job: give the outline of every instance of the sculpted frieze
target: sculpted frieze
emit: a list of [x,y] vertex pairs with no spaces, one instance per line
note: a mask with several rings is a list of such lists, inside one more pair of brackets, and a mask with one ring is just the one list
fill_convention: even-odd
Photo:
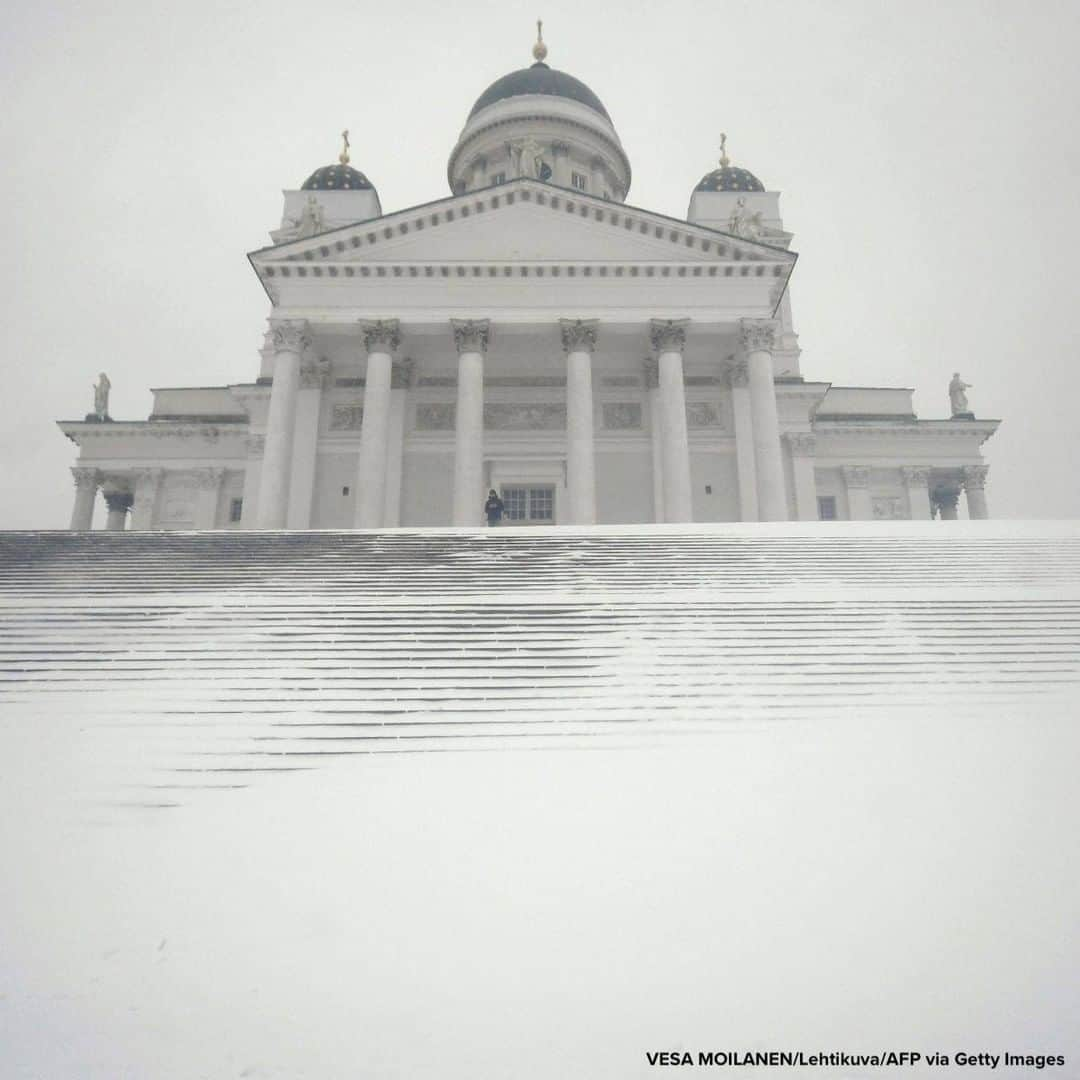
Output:
[[362,426],[364,409],[362,403],[335,403],[332,407],[330,426],[330,430],[360,430]]
[[697,428],[718,427],[722,425],[718,409],[712,402],[686,401],[687,426],[691,428]]
[[643,425],[643,411],[640,403],[603,403],[602,408],[603,427],[607,429],[620,430],[642,429]]
[[416,426],[419,430],[436,431],[454,430],[456,410],[453,403],[422,403],[417,405],[416,412]]
[[566,427],[566,405],[557,403],[517,404],[504,403],[485,403],[484,408],[484,427],[496,430],[560,430]]

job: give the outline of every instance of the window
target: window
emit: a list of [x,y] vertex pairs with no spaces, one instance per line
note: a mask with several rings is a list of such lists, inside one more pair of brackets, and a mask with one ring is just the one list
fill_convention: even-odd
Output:
[[506,172],[498,172],[491,177],[491,185],[498,185],[506,183]]
[[819,520],[826,521],[832,521],[837,519],[836,506],[836,500],[835,496],[819,496],[817,500]]
[[242,518],[242,512],[243,502],[242,498],[233,498],[230,503],[229,519],[230,523],[239,523]]
[[533,487],[517,486],[502,486],[501,497],[504,504],[504,516],[507,521],[525,524],[549,524],[554,522],[554,487],[546,485]]
[[587,179],[585,175],[574,170],[571,175],[571,182],[573,187],[582,191],[587,191]]

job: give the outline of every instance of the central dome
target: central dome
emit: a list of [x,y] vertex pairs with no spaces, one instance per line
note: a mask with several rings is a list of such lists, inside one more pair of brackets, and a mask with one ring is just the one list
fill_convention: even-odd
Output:
[[499,101],[518,96],[529,95],[545,95],[565,98],[576,101],[592,109],[610,121],[609,114],[596,94],[585,84],[578,79],[564,72],[552,68],[542,61],[538,61],[529,67],[517,70],[503,76],[490,85],[479,97],[469,113],[469,120],[482,109]]

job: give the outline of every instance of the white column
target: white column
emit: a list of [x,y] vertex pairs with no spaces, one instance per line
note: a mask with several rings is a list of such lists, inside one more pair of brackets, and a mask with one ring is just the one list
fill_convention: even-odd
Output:
[[909,514],[911,520],[928,521],[932,517],[929,490],[930,469],[926,467],[904,467],[901,471],[908,498]]
[[453,525],[480,525],[484,500],[483,483],[483,364],[489,341],[490,320],[455,320],[451,320],[456,348],[459,356],[456,411]]
[[650,340],[658,361],[659,397],[663,451],[664,508],[666,522],[688,522],[692,520],[692,512],[689,449],[683,374],[683,356],[688,320],[650,320]]
[[194,527],[198,530],[210,530],[216,528],[221,489],[225,475],[225,468],[217,467],[195,470],[196,501],[194,517]]
[[394,360],[392,368],[390,409],[389,413],[384,520],[385,527],[398,527],[400,523],[401,488],[403,472],[405,417],[408,393],[412,383],[414,365],[411,359]]
[[817,495],[814,461],[816,443],[815,436],[807,431],[798,433],[789,433],[786,437],[792,457],[796,519],[806,521],[818,519]]
[[130,529],[145,531],[153,528],[158,496],[164,472],[162,468],[143,468],[134,470],[134,502],[130,523]]
[[327,363],[321,362],[317,364],[307,364],[301,366],[294,429],[294,438],[287,515],[287,528],[301,530],[310,528],[314,494],[322,394],[327,375]]
[[651,443],[652,483],[654,515],[654,522],[661,523],[665,522],[664,505],[663,460],[663,437],[659,385],[659,368],[656,359],[650,357],[643,362],[644,374],[648,400]]
[[591,525],[596,523],[594,420],[591,363],[597,337],[598,321],[560,319],[562,343],[567,360],[567,470],[568,520],[570,524]]
[[361,323],[365,350],[368,354],[364,392],[356,522],[358,528],[378,529],[384,525],[386,493],[387,448],[392,380],[393,355],[400,341],[399,320],[390,319]]
[[76,490],[74,504],[69,528],[73,531],[86,531],[91,529],[95,499],[101,476],[95,468],[75,466],[71,468]]
[[773,320],[757,320],[745,319],[740,321],[740,340],[748,365],[754,443],[759,515],[762,521],[787,521],[788,514],[773,369],[772,352],[775,340],[776,324]]
[[734,358],[728,369],[728,379],[732,395],[740,517],[741,521],[758,521],[758,510],[756,469],[749,381],[749,368],[745,358]]
[[844,466],[842,470],[847,491],[849,519],[854,520],[871,520],[873,516],[873,510],[870,492],[870,468],[858,466]]
[[985,465],[963,467],[962,482],[966,497],[969,520],[983,520],[989,517],[985,491],[985,483],[989,467]]
[[127,514],[133,503],[133,497],[130,492],[119,490],[112,490],[103,492],[108,511],[105,527],[107,531],[124,531],[127,523]]
[[273,378],[261,475],[257,515],[258,527],[264,529],[281,529],[286,526],[298,395],[302,353],[310,342],[307,324],[301,321],[280,321],[272,324],[271,335],[275,353]]

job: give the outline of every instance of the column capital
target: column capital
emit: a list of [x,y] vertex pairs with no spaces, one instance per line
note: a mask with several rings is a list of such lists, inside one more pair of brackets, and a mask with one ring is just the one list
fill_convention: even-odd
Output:
[[415,361],[410,358],[396,358],[392,360],[391,377],[391,389],[409,389],[413,384],[415,373]]
[[843,466],[842,471],[846,485],[849,489],[854,488],[867,489],[870,485],[870,471],[869,467],[859,466]]
[[270,337],[275,352],[288,351],[300,353],[309,345],[311,340],[308,323],[304,320],[288,320],[272,319],[270,323]]
[[681,354],[685,346],[687,328],[689,324],[689,319],[668,320],[660,319],[650,319],[649,324],[649,332],[651,347],[655,353],[676,352]]
[[968,466],[963,467],[961,482],[965,492],[973,490],[982,490],[985,486],[987,475],[989,470],[989,466],[981,463],[980,465]]
[[102,482],[102,476],[96,468],[80,466],[73,466],[71,471],[76,489],[87,489],[95,492]]
[[568,354],[572,352],[586,352],[592,355],[596,346],[599,322],[595,319],[586,320],[559,319],[562,345],[564,352]]
[[108,491],[103,493],[109,513],[125,513],[131,509],[134,501],[134,497],[132,493],[124,491]]
[[809,457],[814,455],[816,448],[816,436],[810,432],[790,432],[783,435],[793,456]]
[[728,384],[733,388],[743,388],[749,386],[749,366],[745,357],[737,357],[729,360],[725,373]]
[[776,320],[766,319],[740,319],[739,324],[739,339],[742,349],[746,352],[765,351],[771,353],[775,346],[778,324]]
[[400,344],[400,324],[398,319],[387,319],[385,320],[361,320],[360,324],[362,333],[364,348],[367,353],[378,352],[394,353]]
[[490,329],[490,319],[450,319],[456,349],[459,355],[463,353],[475,353],[486,354],[489,345]]
[[659,367],[658,360],[654,357],[648,357],[643,362],[643,370],[646,389],[656,389],[659,385]]
[[909,487],[924,487],[928,485],[931,471],[929,467],[925,466],[909,466],[900,468],[904,484]]

